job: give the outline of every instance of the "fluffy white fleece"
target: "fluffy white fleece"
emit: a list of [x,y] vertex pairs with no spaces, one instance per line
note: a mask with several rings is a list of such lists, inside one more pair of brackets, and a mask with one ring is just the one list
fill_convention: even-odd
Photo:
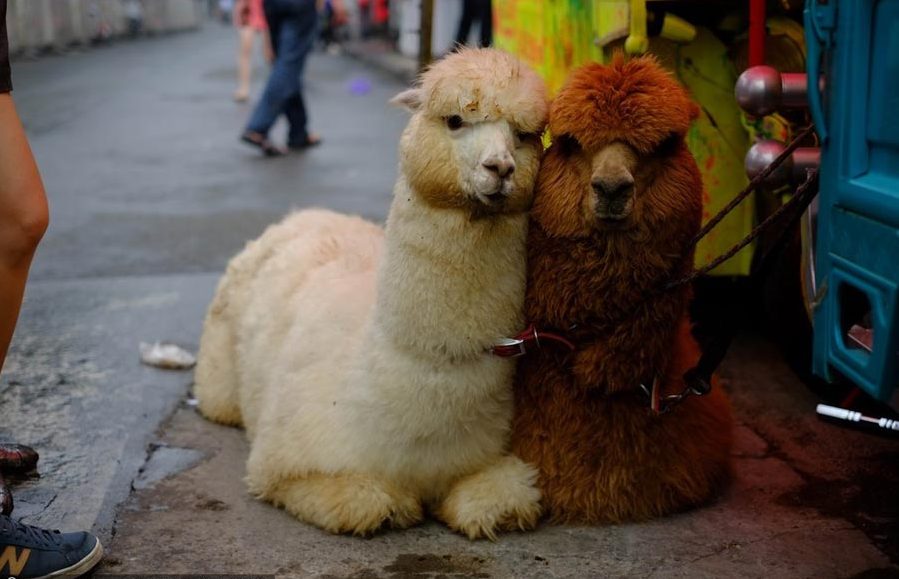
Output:
[[[250,491],[329,531],[367,534],[385,525],[404,527],[421,520],[424,506],[468,537],[493,537],[499,528],[532,528],[540,512],[535,470],[507,453],[514,362],[487,353],[493,342],[521,330],[525,272],[526,212],[539,158],[539,142],[520,142],[514,132],[541,128],[546,116],[545,94],[535,74],[507,55],[489,50],[465,51],[428,72],[419,91],[401,99],[417,111],[403,138],[403,162],[385,232],[367,221],[322,210],[300,211],[271,227],[230,263],[209,311],[202,336],[195,389],[203,415],[222,423],[244,426],[252,443],[247,478]],[[468,81],[430,89],[459,91],[457,111],[471,114],[471,85],[476,89],[479,107],[511,111],[471,121],[471,138],[446,128],[446,98],[439,112],[427,106],[436,96],[427,93],[429,75],[445,78],[459,72],[461,65]],[[516,164],[516,172],[505,180],[506,205],[484,209],[485,160],[470,151],[503,141]],[[498,76],[516,100],[504,103],[502,92],[489,89]],[[439,143],[444,133],[455,141],[423,151],[418,142]],[[492,73],[471,74],[471,62],[492,67]],[[423,169],[455,160],[458,166],[449,171]],[[484,140],[489,130],[500,137]]]

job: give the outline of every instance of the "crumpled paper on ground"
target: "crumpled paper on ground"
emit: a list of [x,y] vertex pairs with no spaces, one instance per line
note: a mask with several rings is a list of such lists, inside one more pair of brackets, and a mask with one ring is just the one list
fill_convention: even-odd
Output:
[[147,365],[163,369],[180,370],[192,368],[196,363],[196,357],[191,353],[177,345],[170,343],[161,342],[149,343],[141,342],[139,346],[141,362]]

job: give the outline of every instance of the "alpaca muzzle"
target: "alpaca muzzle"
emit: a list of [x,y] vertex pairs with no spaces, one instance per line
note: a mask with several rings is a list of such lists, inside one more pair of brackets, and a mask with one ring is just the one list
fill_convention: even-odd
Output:
[[624,219],[630,214],[633,207],[634,193],[634,184],[632,179],[628,178],[610,180],[594,179],[591,184],[596,196],[596,210],[597,216],[604,220],[610,220],[615,221]]
[[490,166],[486,162],[482,165],[486,170],[487,176],[484,182],[484,186],[487,190],[481,190],[476,196],[480,203],[489,208],[496,209],[502,208],[506,203],[511,195],[515,192],[515,188],[511,178],[514,171],[514,162],[504,163],[500,167]]
[[489,172],[494,174],[500,179],[506,179],[511,176],[515,169],[515,163],[513,157],[508,153],[502,156],[494,156],[489,158],[482,163],[482,166]]

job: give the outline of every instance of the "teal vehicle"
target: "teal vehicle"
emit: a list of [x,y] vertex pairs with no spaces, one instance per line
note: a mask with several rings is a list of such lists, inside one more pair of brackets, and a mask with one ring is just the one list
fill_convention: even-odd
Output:
[[808,104],[821,143],[819,179],[820,186],[815,223],[805,233],[814,232],[814,248],[805,277],[806,292],[812,313],[814,337],[812,371],[829,382],[840,374],[877,399],[899,409],[899,0],[808,0],[805,11],[805,29],[808,52]]
[[751,115],[759,118],[780,110],[807,109],[817,135],[815,148],[804,142],[787,158],[784,143],[764,139],[753,145],[746,157],[746,169],[751,177],[767,169],[777,157],[783,160],[768,180],[771,185],[797,184],[816,170],[819,194],[802,219],[802,289],[812,331],[811,371],[828,382],[848,380],[876,399],[899,409],[899,0],[807,0],[804,13],[807,73],[782,73],[769,66],[752,66],[741,75],[736,87],[737,102]]

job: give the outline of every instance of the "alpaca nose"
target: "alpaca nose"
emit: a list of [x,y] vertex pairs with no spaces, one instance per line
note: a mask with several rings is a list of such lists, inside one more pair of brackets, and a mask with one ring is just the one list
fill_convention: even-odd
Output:
[[594,190],[600,198],[605,200],[610,204],[615,205],[624,203],[632,196],[634,188],[633,180],[629,178],[618,178],[611,180],[596,179],[592,181],[592,186]]
[[493,157],[488,159],[482,163],[482,166],[490,172],[495,173],[500,179],[504,179],[510,176],[515,171],[515,164],[510,155],[505,157]]
[[630,197],[633,192],[633,181],[629,179],[621,179],[607,180],[597,179],[592,182],[592,186],[595,192],[601,197],[611,202],[619,201]]

